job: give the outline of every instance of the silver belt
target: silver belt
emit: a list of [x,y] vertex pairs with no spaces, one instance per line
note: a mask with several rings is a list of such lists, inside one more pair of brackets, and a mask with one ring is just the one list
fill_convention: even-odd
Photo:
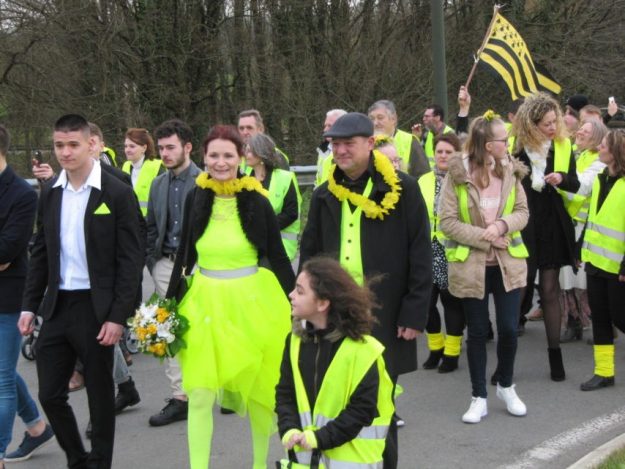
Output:
[[205,276],[210,278],[223,279],[231,279],[240,278],[252,275],[258,272],[258,266],[254,265],[256,266],[252,266],[235,269],[223,270],[213,270],[205,269],[200,267],[199,270],[201,274]]

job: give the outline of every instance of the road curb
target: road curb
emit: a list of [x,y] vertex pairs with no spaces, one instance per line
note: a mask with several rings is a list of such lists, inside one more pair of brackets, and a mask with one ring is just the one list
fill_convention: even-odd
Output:
[[625,447],[625,433],[624,433],[605,443],[589,453],[567,468],[568,469],[581,469],[594,468],[610,456],[615,451]]

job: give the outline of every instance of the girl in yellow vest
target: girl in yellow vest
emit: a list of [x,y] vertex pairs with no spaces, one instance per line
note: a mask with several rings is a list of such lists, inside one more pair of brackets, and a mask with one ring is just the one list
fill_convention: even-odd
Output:
[[124,144],[124,149],[127,160],[122,166],[122,170],[131,176],[132,184],[140,205],[144,217],[147,216],[147,210],[150,187],[152,182],[155,177],[164,172],[164,168],[160,159],[156,158],[156,152],[153,140],[148,131],[142,128],[131,128],[126,132]]
[[523,165],[509,157],[507,147],[507,132],[503,121],[490,110],[482,117],[476,118],[471,125],[465,147],[466,154],[452,159],[440,194],[440,219],[441,229],[447,238],[446,253],[449,264],[449,292],[455,296],[461,298],[467,324],[467,354],[472,387],[472,398],[469,409],[461,418],[466,423],[478,423],[487,413],[486,364],[486,345],[489,329],[489,295],[494,296],[498,337],[497,344],[497,366],[496,371],[497,397],[504,401],[509,413],[516,416],[524,416],[527,411],[525,404],[517,396],[513,382],[513,372],[517,346],[517,330],[520,290],[525,284],[527,271],[525,259],[528,254],[519,232],[527,224],[528,214],[526,198],[520,181],[528,171]]
[[[560,381],[566,379],[560,344],[561,317],[559,273],[562,266],[575,266],[575,235],[572,221],[564,205],[562,191],[576,193],[580,186],[570,140],[567,135],[559,104],[546,93],[535,93],[525,98],[516,115],[512,130],[515,140],[514,154],[530,169],[529,173],[522,181],[527,196],[530,218],[522,236],[529,252],[527,287],[523,292],[520,312],[522,324],[532,306],[533,288],[537,272],[539,272],[539,294],[546,332],[551,380]],[[520,324],[521,332],[524,326]]]
[[623,210],[625,203],[625,132],[621,130],[611,130],[604,138],[599,147],[599,159],[608,167],[594,180],[588,218],[584,232],[581,255],[587,275],[588,298],[592,314],[595,368],[592,378],[581,384],[581,391],[590,391],[614,385],[614,344],[613,325],[625,332],[625,224],[625,216]]
[[305,263],[290,295],[293,318],[293,331],[287,338],[281,368],[280,380],[276,390],[276,410],[280,435],[292,465],[283,460],[283,467],[333,467],[342,463],[347,468],[350,462],[364,468],[382,467],[385,441],[394,408],[391,399],[392,383],[386,371],[382,356],[383,346],[369,334],[374,321],[371,311],[373,304],[372,294],[367,288],[359,286],[337,261],[329,258],[314,258]]
[[[433,171],[418,178],[422,195],[426,204],[430,221],[431,239],[433,259],[433,286],[426,329],[427,341],[430,354],[427,360],[423,364],[424,369],[438,369],[438,373],[448,373],[457,369],[465,323],[461,300],[450,293],[448,287],[448,266],[444,248],[444,236],[440,230],[439,213],[439,208],[438,204],[442,182],[447,172],[449,162],[452,158],[460,153],[461,145],[457,136],[453,133],[439,135],[435,138],[434,151],[434,157],[435,165]],[[437,306],[439,297],[444,309],[445,329],[446,335],[442,332],[440,315]]]
[[[600,161],[598,153],[598,147],[607,132],[605,125],[599,121],[584,121],[575,134],[575,144],[577,149],[575,153],[577,174],[580,182],[580,188],[576,194],[566,192],[564,200],[567,211],[574,221],[576,240],[580,237],[587,217],[592,187],[597,175],[605,168],[605,164]],[[582,339],[583,327],[590,325],[590,308],[588,304],[586,285],[586,272],[580,271],[576,274],[570,266],[564,266],[561,270],[559,279],[562,292],[563,311],[566,316],[566,328],[562,332],[560,340],[563,343]]]
[[300,229],[300,219],[301,197],[296,177],[294,173],[279,168],[280,156],[276,149],[275,143],[268,135],[260,133],[249,139],[246,151],[246,159],[247,167],[251,175],[255,177],[269,193],[269,199],[276,215],[285,249],[291,261],[295,258],[298,246],[298,237]]

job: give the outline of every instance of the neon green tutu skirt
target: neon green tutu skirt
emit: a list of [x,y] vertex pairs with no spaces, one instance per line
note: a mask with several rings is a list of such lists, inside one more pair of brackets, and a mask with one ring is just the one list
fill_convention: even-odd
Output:
[[184,337],[187,347],[179,352],[178,358],[182,369],[183,387],[187,393],[196,388],[206,388],[216,391],[218,404],[245,416],[249,399],[255,401],[273,412],[275,401],[275,387],[279,379],[280,367],[285,338],[290,329],[290,304],[274,274],[267,269],[259,268],[255,274],[232,279],[219,279],[205,276],[198,271],[193,275],[190,288],[178,307],[180,312],[188,319],[190,327]]

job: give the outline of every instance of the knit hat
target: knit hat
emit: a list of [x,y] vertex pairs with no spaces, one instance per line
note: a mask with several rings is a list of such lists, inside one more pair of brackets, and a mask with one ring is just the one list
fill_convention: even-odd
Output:
[[567,100],[566,105],[570,107],[577,112],[578,112],[585,106],[589,104],[588,98],[585,95],[578,94],[570,96]]

